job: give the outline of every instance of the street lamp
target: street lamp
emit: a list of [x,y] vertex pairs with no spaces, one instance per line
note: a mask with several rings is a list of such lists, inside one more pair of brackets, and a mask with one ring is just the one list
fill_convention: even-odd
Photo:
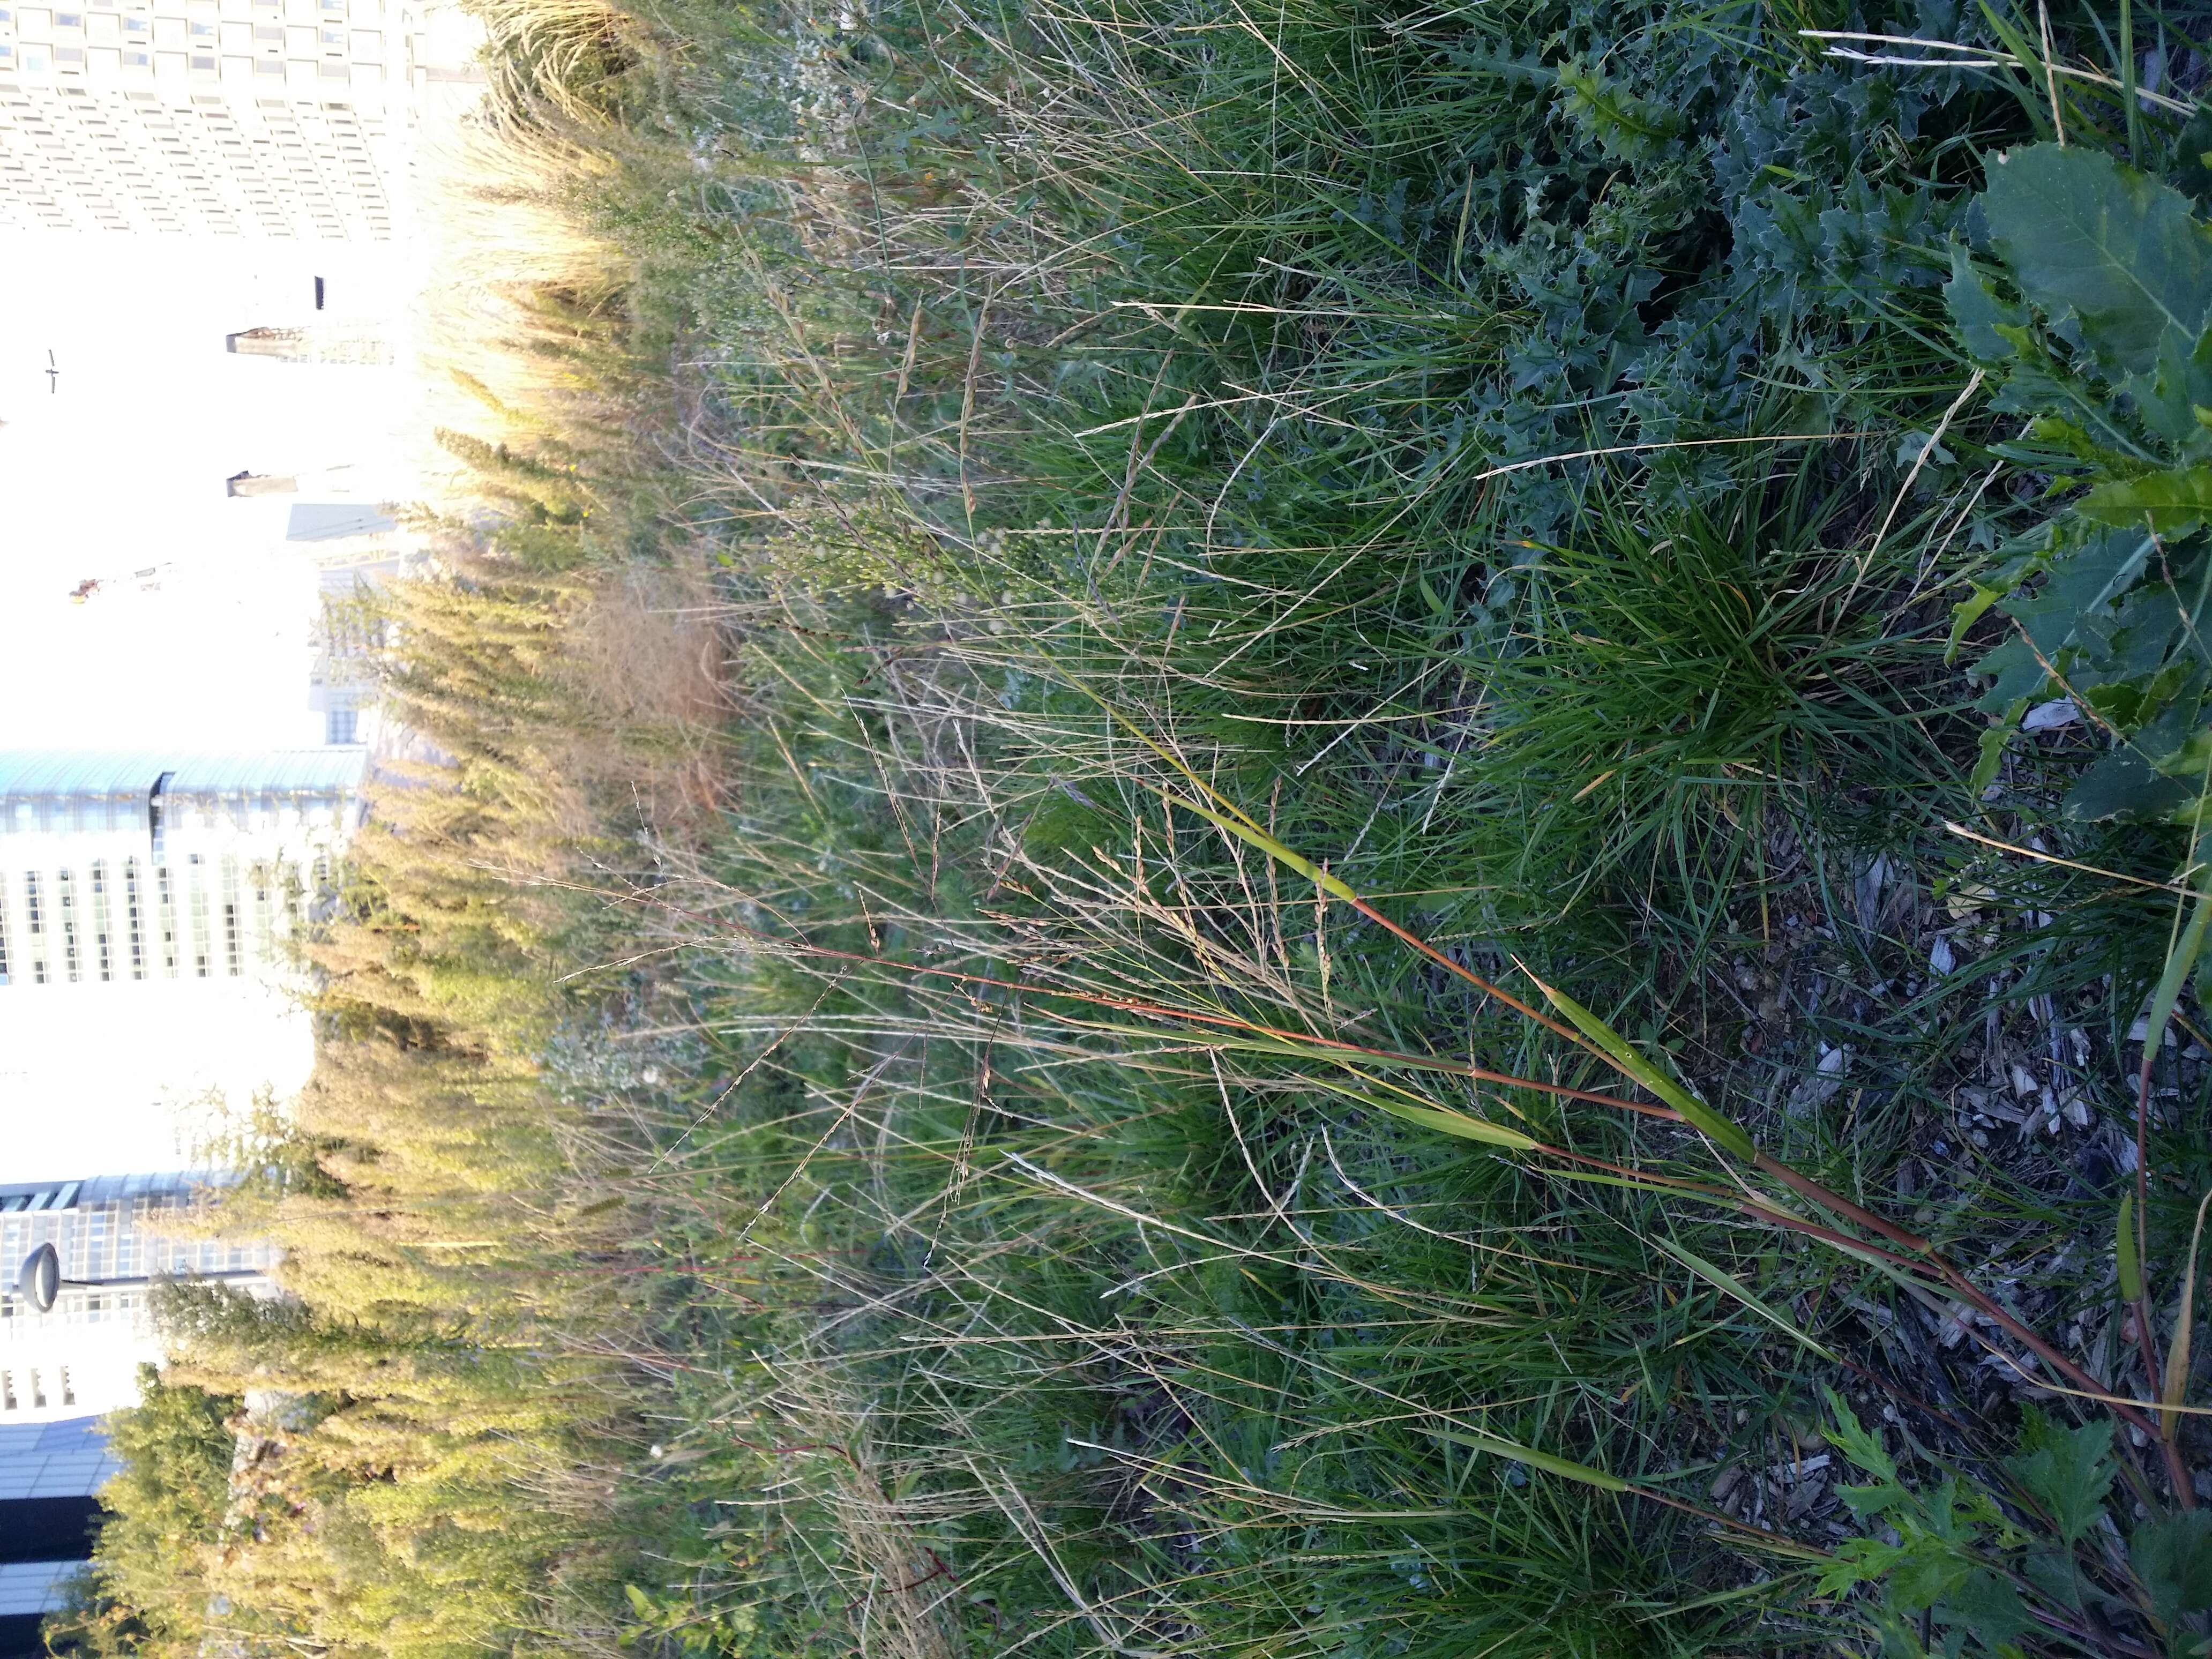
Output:
[[[52,1310],[62,1288],[112,1289],[149,1286],[156,1281],[147,1276],[87,1280],[63,1277],[59,1254],[55,1245],[49,1242],[35,1248],[23,1261],[13,1290],[33,1311],[42,1315]],[[264,1268],[218,1270],[191,1277],[220,1279],[264,1277]]]
[[46,1243],[35,1248],[23,1262],[15,1285],[16,1293],[35,1311],[43,1314],[52,1310],[63,1283],[58,1251],[52,1243]]

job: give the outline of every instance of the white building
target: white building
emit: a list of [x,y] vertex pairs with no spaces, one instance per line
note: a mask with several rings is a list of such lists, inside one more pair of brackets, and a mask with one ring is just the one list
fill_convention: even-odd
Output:
[[386,241],[399,234],[415,86],[422,76],[422,13],[411,0],[0,0],[0,226],[75,231],[131,231],[284,240]]
[[[176,1221],[201,1195],[235,1178],[210,1170],[0,1186],[0,1284],[11,1284],[23,1257],[43,1243],[55,1245],[66,1282],[52,1310],[40,1315],[10,1293],[0,1294],[0,1425],[58,1421],[110,1412],[137,1403],[137,1366],[159,1361],[162,1353],[148,1315],[148,1294],[156,1279],[220,1276],[251,1289],[265,1287],[276,1252],[264,1243],[176,1237]],[[0,1496],[9,1482],[5,1461],[0,1461]]]
[[0,1187],[0,1285],[10,1285],[24,1255],[48,1243],[59,1254],[66,1284],[52,1310],[41,1315],[11,1294],[0,1293],[0,1618],[22,1625],[61,1606],[87,1553],[94,1495],[118,1468],[101,1432],[100,1417],[138,1402],[137,1368],[161,1358],[147,1297],[157,1278],[218,1275],[250,1291],[268,1292],[276,1251],[267,1243],[183,1237],[173,1223],[200,1195],[235,1178],[224,1173],[183,1172]]
[[6,1173],[19,1182],[172,1166],[195,1152],[179,1115],[195,1101],[219,1098],[235,1111],[261,1095],[288,1095],[305,1079],[312,1044],[283,944],[358,823],[366,751],[355,744],[225,756],[0,750],[0,1122],[6,1123]]

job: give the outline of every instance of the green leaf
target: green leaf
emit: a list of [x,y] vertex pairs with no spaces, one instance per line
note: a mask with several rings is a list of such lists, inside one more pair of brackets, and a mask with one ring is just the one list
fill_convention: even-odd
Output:
[[2199,465],[2100,483],[2089,490],[2078,503],[2078,509],[2086,518],[2118,527],[2148,527],[2160,535],[2171,538],[2184,535],[2201,526],[2212,513],[2212,466]]
[[[2025,1492],[2051,1516],[2060,1536],[2070,1546],[2087,1534],[2104,1512],[2116,1470],[2112,1456],[2112,1424],[2107,1418],[2073,1430],[2054,1426],[2039,1416],[2029,1417],[2031,1449],[2004,1460],[2003,1467]],[[2131,1239],[2130,1219],[2124,1214],[2121,1231]]]
[[1430,1426],[1425,1431],[1431,1437],[1486,1453],[1522,1462],[1534,1468],[1607,1492],[1620,1492],[1632,1491],[1632,1483],[1609,1473],[1548,1454],[1480,1431]]
[[1974,270],[1967,248],[1954,242],[1951,249],[1953,276],[1943,290],[1955,327],[1969,354],[1985,365],[1997,365],[2018,356],[2017,348],[1999,331],[2000,326],[2017,330],[2029,321],[2025,307],[1999,300],[1993,284]]
[[1890,1600],[1902,1611],[1918,1612],[1945,1600],[1961,1587],[1973,1569],[1972,1562],[1962,1555],[1936,1544],[1909,1550],[1892,1573],[1888,1586]]
[[1943,1596],[1934,1614],[1939,1623],[1966,1628],[1987,1649],[1993,1650],[2034,1626],[2034,1620],[2021,1595],[2009,1581],[1987,1568],[1975,1568]]
[[1978,741],[1978,760],[1968,781],[1968,798],[1978,801],[1993,781],[2002,759],[2004,748],[2027,708],[2029,699],[2026,695],[2010,698],[2001,718],[1980,733]]
[[2200,896],[2195,903],[2190,920],[2171,950],[2148,1012],[2145,1053],[2155,1054],[2183,988],[2204,945],[2208,919],[2212,916],[2212,897]]
[[1836,1356],[1727,1272],[1681,1244],[1655,1236],[1649,1241],[1657,1249],[1668,1255],[1809,1351],[1832,1363],[1839,1363]]
[[2188,1613],[2212,1607],[2212,1510],[2195,1510],[2138,1525],[2130,1542],[2130,1560],[2152,1601],[2154,1611],[2164,1624],[2172,1625]]
[[[1370,1093],[1340,1085],[1325,1079],[1316,1079],[1318,1086],[1353,1103],[1437,1132],[1521,1152],[1535,1150],[1540,1143],[1522,1133],[1474,1115],[1425,1103],[1413,1097],[1394,1100],[1386,1094]],[[1385,1090],[1390,1086],[1371,1079]]]
[[1833,1426],[1831,1437],[1852,1464],[1886,1482],[1895,1483],[1899,1471],[1878,1436],[1865,1430],[1845,1401],[1832,1388],[1823,1388]]
[[2078,823],[2116,819],[2129,822],[2147,822],[2163,817],[2192,793],[2187,781],[2160,775],[2133,748],[2122,747],[2102,757],[2082,774],[2064,799],[2064,816]]
[[1745,1131],[1700,1101],[1631,1045],[1611,1025],[1564,992],[1557,990],[1531,974],[1529,977],[1552,1002],[1623,1072],[1680,1113],[1691,1126],[1740,1158],[1749,1160],[1757,1157],[1757,1147]]
[[2142,1299],[2143,1289],[2134,1220],[2134,1194],[2124,1194],[2118,1208],[2116,1229],[2116,1262],[2118,1287],[2123,1299],[2132,1304]]
[[2039,144],[2014,151],[1991,169],[1983,203],[1995,245],[2026,297],[2055,319],[2069,312],[2078,319],[2082,343],[2108,377],[2116,380],[2154,368],[2160,337],[2171,325],[2193,340],[2203,332],[2212,302],[2212,234],[2194,218],[2188,198],[2096,149]]
[[1861,1583],[1875,1582],[1887,1577],[1905,1553],[1903,1545],[1889,1545],[1873,1538],[1861,1537],[1847,1539],[1834,1548],[1832,1559],[1816,1579],[1816,1594],[1825,1596],[1844,1594]]

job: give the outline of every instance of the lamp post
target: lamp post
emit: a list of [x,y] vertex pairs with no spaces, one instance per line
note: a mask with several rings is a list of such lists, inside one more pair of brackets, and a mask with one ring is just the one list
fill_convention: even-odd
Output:
[[[63,1288],[113,1289],[149,1286],[157,1281],[148,1276],[88,1279],[64,1278],[59,1253],[55,1245],[49,1242],[35,1248],[22,1261],[13,1290],[35,1313],[43,1314],[52,1311]],[[263,1268],[218,1270],[191,1277],[216,1279],[264,1277]]]

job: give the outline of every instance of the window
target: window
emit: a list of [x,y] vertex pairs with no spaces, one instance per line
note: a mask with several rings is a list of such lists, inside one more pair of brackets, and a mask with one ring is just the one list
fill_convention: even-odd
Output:
[[226,855],[222,866],[222,911],[223,925],[225,963],[228,975],[237,978],[242,972],[242,951],[239,876],[236,860]]
[[196,18],[190,21],[188,27],[189,36],[195,41],[214,41],[217,37],[218,32],[216,23],[211,20]]
[[82,13],[72,11],[57,11],[53,16],[54,26],[58,28],[68,29],[82,29],[83,23]]
[[254,908],[253,924],[257,938],[264,951],[271,948],[276,936],[273,872],[267,862],[258,862],[251,868]]
[[173,979],[178,976],[179,956],[177,915],[171,868],[166,865],[158,865],[155,869],[159,922],[161,932],[163,977]]
[[11,1412],[19,1409],[15,1376],[13,1370],[0,1370],[0,1409]]
[[47,1403],[40,1371],[35,1368],[28,1370],[27,1375],[31,1403],[33,1409],[44,1408]]
[[68,982],[79,982],[81,976],[73,873],[66,869],[56,872],[56,906],[63,945],[64,967]]
[[10,984],[12,966],[9,948],[8,885],[5,875],[0,875],[0,987]]
[[37,872],[28,872],[24,877],[27,929],[31,941],[28,949],[33,984],[44,984],[48,980],[45,944],[45,919],[40,877]]
[[100,980],[104,982],[112,981],[113,963],[111,945],[110,896],[108,890],[107,867],[104,860],[95,860],[91,866],[92,922],[94,942],[94,959]]
[[[133,858],[125,860],[124,869],[125,913],[131,979],[143,980],[146,977],[144,944],[142,909],[142,886],[138,861]],[[4,939],[0,939],[0,951],[4,951]],[[0,902],[0,910],[4,910],[4,904]]]
[[204,881],[204,859],[197,852],[189,856],[189,904],[193,968],[195,977],[210,977],[210,939],[209,911]]
[[349,744],[356,742],[358,726],[358,711],[353,708],[334,708],[326,711],[326,743],[332,744]]

